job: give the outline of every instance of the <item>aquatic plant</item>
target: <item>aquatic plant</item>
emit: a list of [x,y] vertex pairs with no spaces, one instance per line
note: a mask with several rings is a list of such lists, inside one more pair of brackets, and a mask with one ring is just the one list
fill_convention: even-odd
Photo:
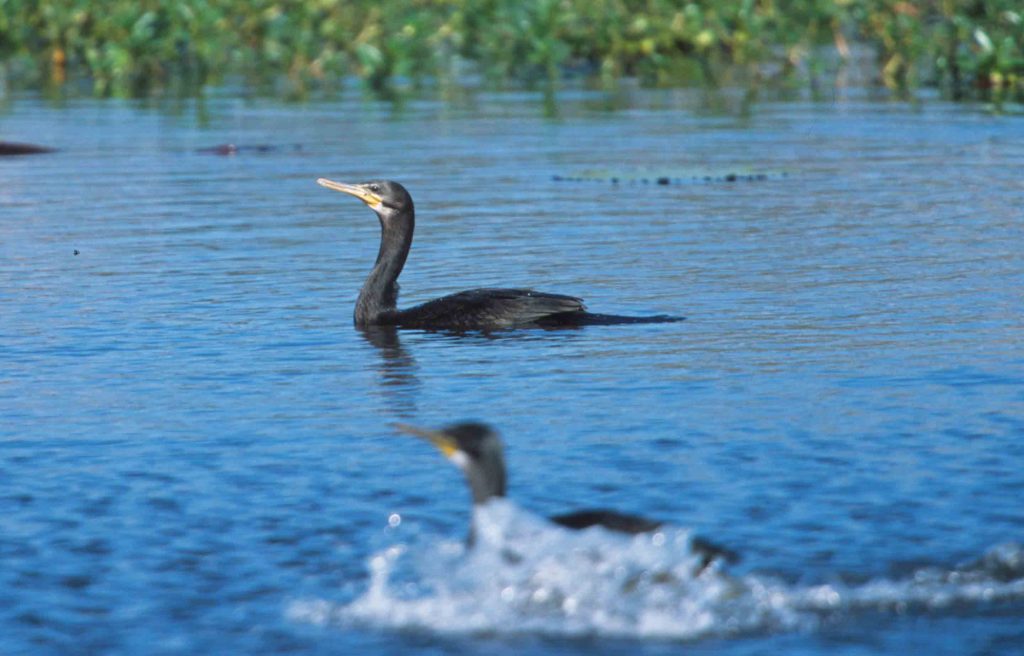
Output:
[[12,82],[27,86],[62,85],[74,79],[90,80],[96,94],[128,96],[175,88],[187,93],[238,74],[253,82],[285,78],[297,94],[351,75],[382,92],[397,82],[414,85],[426,80],[457,80],[470,66],[493,85],[539,81],[555,82],[568,74],[595,76],[609,85],[622,76],[636,76],[649,85],[714,83],[727,78],[757,85],[775,81],[815,84],[848,66],[858,51],[872,53],[875,80],[894,90],[908,90],[924,85],[937,86],[955,98],[976,93],[1019,97],[1024,91],[1024,12],[1018,0],[694,0],[395,0],[386,4],[364,0],[255,0],[245,3],[228,0],[60,0],[0,0],[0,65]]

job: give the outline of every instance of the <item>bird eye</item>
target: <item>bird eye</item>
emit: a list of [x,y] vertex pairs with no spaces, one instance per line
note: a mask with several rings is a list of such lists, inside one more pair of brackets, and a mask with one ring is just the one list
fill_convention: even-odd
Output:
[[379,193],[380,191],[380,186],[376,184],[372,184],[371,186],[370,184],[370,190],[375,193]]

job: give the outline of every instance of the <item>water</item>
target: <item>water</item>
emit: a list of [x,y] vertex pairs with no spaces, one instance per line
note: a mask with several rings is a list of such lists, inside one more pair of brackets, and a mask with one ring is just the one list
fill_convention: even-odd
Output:
[[[482,95],[455,105],[422,99],[399,108],[353,99],[298,105],[220,97],[175,109],[79,99],[60,107],[19,96],[0,113],[0,136],[59,147],[56,154],[0,160],[0,653],[577,653],[1024,654],[1024,345],[1024,121],[932,99],[917,107],[850,96],[832,103],[764,102],[747,115],[709,111],[695,93],[633,92],[614,109],[589,92],[567,93],[555,120],[528,94]],[[351,327],[351,306],[377,249],[377,219],[358,201],[316,186],[320,175],[346,181],[388,176],[406,183],[418,203],[418,234],[402,283],[404,304],[479,285],[530,286],[583,296],[595,312],[687,315],[685,323],[463,336],[417,332],[363,334]],[[462,551],[470,503],[459,473],[423,442],[394,434],[394,420],[435,427],[468,417],[491,421],[506,437],[512,500],[478,517],[493,539],[473,555]],[[604,506],[664,518],[671,528],[636,541],[599,532],[567,536],[538,517],[585,506]],[[623,178],[763,170],[766,181],[655,184],[554,181],[593,170],[623,171]],[[742,563],[691,578],[690,533],[704,534],[743,553]],[[278,145],[225,158],[196,151],[223,143]]]

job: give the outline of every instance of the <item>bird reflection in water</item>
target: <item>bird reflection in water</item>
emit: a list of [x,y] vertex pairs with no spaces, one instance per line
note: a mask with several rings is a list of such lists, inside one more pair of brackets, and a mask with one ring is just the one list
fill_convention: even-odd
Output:
[[402,344],[396,326],[366,326],[358,329],[359,335],[378,352],[380,359],[377,369],[378,381],[378,391],[391,413],[401,417],[413,417],[417,411],[416,401],[421,385],[417,372],[419,368],[414,357]]
[[[380,359],[376,371],[378,380],[377,391],[385,400],[388,410],[400,418],[412,419],[417,413],[417,401],[422,385],[418,375],[419,367],[411,345],[402,343],[401,329],[395,326],[357,326],[357,333],[378,352]],[[464,350],[479,346],[488,350],[485,361],[492,362],[500,369],[503,365],[502,351],[494,351],[501,345],[512,347],[529,342],[573,341],[581,338],[580,330],[569,327],[547,327],[531,331],[487,332],[466,332],[455,330],[422,331],[406,332],[406,337],[412,339],[413,344],[422,343],[426,340],[440,340],[449,348]],[[478,364],[482,361],[478,358],[473,361]]]

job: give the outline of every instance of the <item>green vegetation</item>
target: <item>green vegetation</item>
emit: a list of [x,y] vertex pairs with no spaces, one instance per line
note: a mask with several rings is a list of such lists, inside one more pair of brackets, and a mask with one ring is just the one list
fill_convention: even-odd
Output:
[[633,76],[650,85],[737,83],[816,84],[837,74],[859,52],[867,53],[874,79],[896,91],[934,85],[954,97],[978,94],[1020,98],[1024,90],[1024,6],[1017,0],[537,0],[221,0],[0,0],[0,78],[25,86],[56,86],[87,79],[97,94],[127,96],[170,90],[190,92],[238,74],[251,81],[287,80],[293,94],[333,84],[345,76],[356,75],[377,91],[385,91],[397,82],[417,84],[425,80],[454,81],[468,71],[480,73],[489,83],[555,81],[568,74],[593,76],[609,85],[622,76]]

